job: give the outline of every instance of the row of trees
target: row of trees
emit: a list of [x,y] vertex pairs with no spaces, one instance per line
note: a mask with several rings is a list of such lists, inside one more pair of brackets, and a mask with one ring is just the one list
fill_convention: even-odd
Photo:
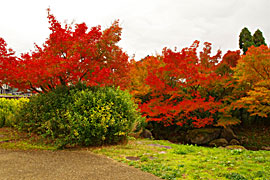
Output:
[[270,91],[269,87],[270,63],[269,48],[263,45],[259,47],[252,46],[248,51],[246,55],[241,55],[239,51],[228,51],[222,58],[219,50],[216,55],[211,56],[211,45],[205,42],[203,52],[197,52],[199,42],[195,41],[193,45],[189,48],[184,48],[180,52],[165,48],[161,55],[147,57],[142,60],[137,62],[133,61],[131,72],[132,79],[130,89],[131,92],[141,104],[141,111],[147,117],[149,121],[154,121],[161,122],[165,125],[174,125],[198,127],[203,127],[207,125],[212,125],[225,126],[239,123],[243,118],[243,112],[247,110],[250,116],[268,117],[269,113],[269,96]]
[[[259,46],[257,30],[252,38],[252,42],[259,47],[251,46],[248,50],[244,49],[245,55],[241,55],[239,51],[228,51],[223,57],[220,50],[211,57],[211,43],[205,43],[202,51],[198,53],[199,41],[195,41],[189,48],[185,48],[180,51],[164,48],[161,55],[148,56],[140,61],[128,60],[128,55],[116,44],[120,41],[121,31],[118,20],[102,32],[100,26],[88,28],[85,23],[77,24],[73,27],[68,25],[61,25],[48,9],[48,18],[50,25],[51,34],[42,47],[36,46],[36,50],[17,57],[12,49],[8,49],[4,40],[0,38],[0,82],[24,90],[46,93],[60,85],[65,86],[74,85],[78,83],[83,83],[89,86],[118,86],[129,91],[140,105],[141,112],[150,121],[158,122],[166,126],[175,125],[201,128],[207,125],[225,126],[240,123],[242,109],[250,111],[250,115],[268,117],[270,98],[270,61],[269,48],[264,45]],[[240,48],[246,48],[248,39],[242,30],[240,37]]]

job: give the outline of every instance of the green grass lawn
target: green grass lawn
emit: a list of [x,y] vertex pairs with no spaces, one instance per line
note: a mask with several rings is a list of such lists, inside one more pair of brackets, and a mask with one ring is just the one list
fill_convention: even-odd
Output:
[[[255,179],[270,180],[270,151],[252,151],[236,149],[216,148],[211,148],[188,145],[183,145],[173,144],[167,141],[150,140],[144,139],[140,139],[138,140],[130,140],[128,143],[119,145],[87,148],[77,148],[73,150],[85,151],[85,150],[104,155],[116,160],[141,169],[142,170],[153,174],[164,179],[230,179],[234,180]],[[44,143],[42,139],[37,136],[24,133],[21,133],[10,128],[0,128],[0,148],[11,149],[21,149],[28,150],[32,149],[49,150],[56,150],[58,148]]]
[[[140,140],[132,141],[125,145],[110,146],[92,150],[96,153],[105,155],[111,158],[135,167],[147,172],[151,173],[164,179],[231,179],[235,180],[250,179],[270,179],[270,151],[252,151],[235,149],[215,148],[211,148],[188,145],[179,145],[164,141]],[[164,148],[162,146],[170,146],[171,149]],[[152,144],[159,144],[160,146],[155,146]]]

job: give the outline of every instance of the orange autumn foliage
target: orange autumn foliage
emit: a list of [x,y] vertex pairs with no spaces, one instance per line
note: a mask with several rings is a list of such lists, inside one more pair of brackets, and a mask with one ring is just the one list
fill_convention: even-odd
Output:
[[264,45],[259,46],[261,47],[255,47],[253,46],[249,48],[246,54],[242,56],[239,62],[234,70],[235,74],[234,76],[240,84],[246,85],[249,88],[246,88],[247,95],[244,97],[242,97],[234,103],[235,108],[247,108],[251,115],[257,115],[263,117],[269,117],[270,113],[270,48]]
[[153,72],[154,70],[163,66],[164,64],[162,61],[162,57],[158,56],[147,56],[147,57],[139,61],[132,60],[130,64],[130,69],[129,73],[130,83],[131,83],[129,87],[128,88],[129,92],[135,97],[136,102],[141,102],[140,96],[141,97],[145,96],[151,92],[151,89],[149,85],[145,83],[145,79],[147,78],[148,74]]

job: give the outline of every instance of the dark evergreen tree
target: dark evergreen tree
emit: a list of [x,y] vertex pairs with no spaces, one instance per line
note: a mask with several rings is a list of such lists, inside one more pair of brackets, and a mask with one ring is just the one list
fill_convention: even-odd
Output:
[[255,47],[258,47],[262,45],[266,45],[265,40],[262,33],[258,28],[255,33],[253,35],[253,42]]
[[246,28],[243,28],[239,36],[239,45],[240,49],[242,49],[244,54],[246,54],[246,52],[250,46],[254,45],[253,40],[253,38],[249,30],[247,29],[249,28],[244,27]]

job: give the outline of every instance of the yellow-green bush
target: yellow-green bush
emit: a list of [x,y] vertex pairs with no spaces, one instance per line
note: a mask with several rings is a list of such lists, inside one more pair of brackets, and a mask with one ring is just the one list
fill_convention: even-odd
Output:
[[48,93],[38,95],[30,98],[30,102],[21,110],[17,125],[20,129],[37,133],[45,137],[54,141],[60,147],[67,145],[79,145],[83,146],[109,144],[116,143],[125,139],[134,126],[134,124],[139,125],[143,123],[144,119],[137,111],[137,105],[132,101],[131,96],[128,92],[122,91],[118,88],[106,87],[89,87],[77,85],[76,87],[60,87]]
[[23,104],[24,104],[29,101],[27,98],[13,99],[0,98],[0,127],[6,126],[9,127],[13,126],[15,122],[15,119],[16,115],[23,106]]

